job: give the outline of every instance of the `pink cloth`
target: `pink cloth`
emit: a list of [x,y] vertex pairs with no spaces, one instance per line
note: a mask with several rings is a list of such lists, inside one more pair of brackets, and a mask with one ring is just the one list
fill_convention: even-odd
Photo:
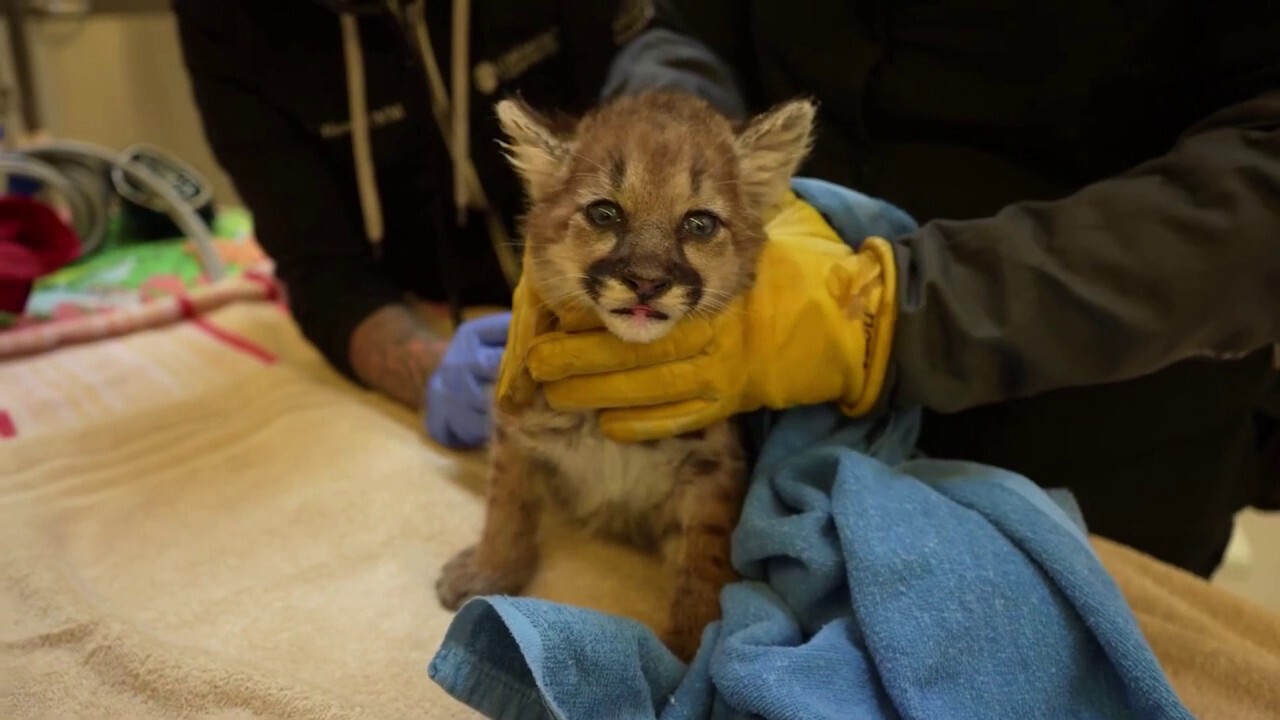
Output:
[[37,279],[62,267],[78,257],[81,247],[75,232],[47,205],[29,198],[11,195],[0,198],[0,310],[17,314],[23,311],[34,283]]
[[78,317],[17,327],[0,333],[0,359],[36,354],[69,345],[99,340],[192,319],[198,320],[202,315],[234,302],[247,301],[265,301],[282,303],[282,289],[272,276],[250,271],[239,275],[232,275],[210,284],[193,289],[190,293],[157,298],[138,306],[100,313],[91,313]]

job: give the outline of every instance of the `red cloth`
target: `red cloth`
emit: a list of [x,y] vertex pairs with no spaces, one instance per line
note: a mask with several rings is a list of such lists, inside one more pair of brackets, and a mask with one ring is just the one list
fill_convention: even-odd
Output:
[[0,310],[16,313],[23,311],[35,280],[60,268],[78,257],[81,247],[75,232],[50,208],[41,202],[20,196],[0,196]]

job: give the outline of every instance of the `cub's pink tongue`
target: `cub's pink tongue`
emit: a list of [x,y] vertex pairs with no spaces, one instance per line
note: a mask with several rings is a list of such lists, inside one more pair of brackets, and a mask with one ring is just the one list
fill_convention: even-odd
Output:
[[638,305],[630,307],[631,314],[635,317],[649,317],[653,312],[651,308],[645,305]]

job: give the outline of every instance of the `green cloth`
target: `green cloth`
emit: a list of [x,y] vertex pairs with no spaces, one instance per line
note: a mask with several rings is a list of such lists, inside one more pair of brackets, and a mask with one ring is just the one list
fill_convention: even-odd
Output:
[[[182,238],[162,240],[140,241],[121,236],[118,221],[108,231],[103,244],[97,251],[35,281],[25,312],[20,316],[0,311],[0,329],[23,323],[47,321],[65,312],[93,312],[141,304],[159,288],[194,287],[200,283],[201,267],[188,242]],[[212,226],[216,244],[254,243],[251,217],[247,211],[235,207],[218,211]],[[228,273],[242,272],[245,268],[237,260],[226,260]]]

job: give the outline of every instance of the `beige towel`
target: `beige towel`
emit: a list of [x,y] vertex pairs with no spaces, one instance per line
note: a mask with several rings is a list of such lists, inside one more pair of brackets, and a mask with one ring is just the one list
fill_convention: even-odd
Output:
[[[426,443],[416,417],[338,379],[303,341],[281,311],[265,303],[221,309],[209,318],[227,338],[185,324],[0,364],[0,409],[12,416],[18,437],[0,441],[0,717],[8,720],[80,718],[441,718],[473,716],[429,681],[425,669],[452,617],[437,605],[432,587],[440,564],[477,537],[482,519],[482,457],[447,453]],[[1203,717],[1261,717],[1257,695],[1232,696],[1236,684],[1274,672],[1276,618],[1239,605],[1216,590],[1113,551],[1108,555],[1187,700],[1222,712]],[[585,542],[553,525],[533,594],[624,614],[657,625],[671,583],[654,562],[615,547]],[[1199,617],[1202,631],[1179,634],[1162,617]],[[1209,624],[1212,617],[1231,617],[1248,631],[1241,637]],[[238,336],[262,347],[275,361],[227,343]]]
[[[19,437],[0,443],[0,718],[419,718],[472,716],[430,682],[425,670],[452,616],[437,605],[432,586],[440,564],[479,535],[482,458],[448,454],[425,443],[416,417],[345,383],[325,367],[278,310],[264,303],[219,310],[211,321],[272,351],[280,360],[267,364],[189,326],[174,327],[0,364],[0,408],[12,413]],[[557,599],[576,599],[654,621],[661,599],[643,607],[636,584],[662,588],[665,580],[652,564],[615,548],[561,543],[534,590]]]
[[1201,579],[1135,551],[1096,537],[1094,546],[1134,610],[1143,631],[1179,695],[1197,718],[1204,720],[1274,720],[1280,717],[1280,615],[1214,586]]

